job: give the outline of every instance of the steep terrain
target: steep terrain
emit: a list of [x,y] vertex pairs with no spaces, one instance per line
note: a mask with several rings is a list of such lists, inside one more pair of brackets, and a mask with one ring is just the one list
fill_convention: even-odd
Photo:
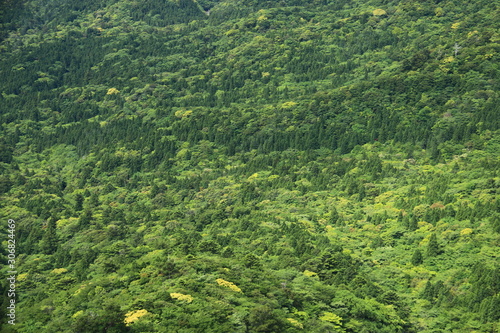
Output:
[[[328,1],[225,1],[33,0],[0,2],[0,215],[2,219],[2,276],[7,275],[7,219],[16,220],[17,325],[7,325],[7,296],[0,310],[3,332],[495,332],[499,330],[500,156],[500,8],[497,1]],[[2,278],[2,295],[9,287]]]

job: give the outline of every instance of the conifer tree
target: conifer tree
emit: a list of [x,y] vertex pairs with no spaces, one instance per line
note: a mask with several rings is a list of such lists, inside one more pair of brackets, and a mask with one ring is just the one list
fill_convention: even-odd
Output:
[[79,229],[84,229],[91,225],[90,224],[93,218],[92,213],[89,209],[86,209],[82,214],[79,219],[78,223]]
[[83,196],[81,193],[77,193],[75,199],[75,211],[78,212],[82,210],[83,208],[84,197]]
[[58,239],[56,231],[57,226],[56,225],[56,218],[52,217],[48,219],[48,220],[46,229],[41,241],[41,247],[42,251],[46,254],[52,254],[56,251],[58,243]]
[[334,225],[338,222],[339,218],[340,217],[338,212],[336,208],[334,206],[333,209],[331,211],[329,221],[330,224]]
[[427,246],[427,252],[426,250],[427,257],[434,257],[440,254],[440,248],[438,243],[436,234],[432,234],[429,240],[429,242]]
[[408,228],[410,231],[414,231],[417,230],[418,226],[418,221],[416,216],[413,215],[409,217],[408,222]]
[[496,233],[500,233],[500,215],[497,213],[496,213],[491,216],[489,220],[491,225],[493,229]]
[[421,251],[418,249],[416,249],[411,259],[411,263],[415,266],[422,264],[423,260],[423,257]]

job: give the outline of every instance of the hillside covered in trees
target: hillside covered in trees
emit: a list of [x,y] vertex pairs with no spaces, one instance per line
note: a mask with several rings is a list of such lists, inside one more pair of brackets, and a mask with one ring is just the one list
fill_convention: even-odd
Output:
[[[1,332],[52,332],[279,333],[499,332],[500,328],[500,7],[498,1],[406,0],[198,0],[0,0],[0,189],[2,300],[0,311]],[[16,325],[7,324],[7,259],[7,219],[16,220]]]

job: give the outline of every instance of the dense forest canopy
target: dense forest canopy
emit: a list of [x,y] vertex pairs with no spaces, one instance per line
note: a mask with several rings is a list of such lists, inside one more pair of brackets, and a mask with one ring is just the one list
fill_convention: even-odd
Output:
[[8,244],[7,219],[16,220],[16,325],[7,324],[8,281],[2,278],[1,332],[366,332],[497,332],[500,328],[500,199],[500,30],[498,1],[404,0],[292,0],[272,1],[250,0],[84,0],[0,0],[0,197],[2,277],[7,275]]

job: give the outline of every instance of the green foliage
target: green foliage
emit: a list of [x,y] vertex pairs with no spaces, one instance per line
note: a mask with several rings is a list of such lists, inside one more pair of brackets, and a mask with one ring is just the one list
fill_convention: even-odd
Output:
[[500,318],[498,248],[500,233],[500,202],[499,43],[498,5],[490,1],[459,2],[341,1],[171,1],[46,1],[0,1],[0,218],[17,220],[18,283],[19,332],[495,332]]
[[423,257],[422,252],[418,249],[416,249],[411,259],[411,263],[414,265],[419,265],[423,263]]
[[440,249],[439,245],[437,241],[437,238],[435,233],[433,233],[429,239],[429,240],[426,251],[427,257],[434,257],[440,254]]

